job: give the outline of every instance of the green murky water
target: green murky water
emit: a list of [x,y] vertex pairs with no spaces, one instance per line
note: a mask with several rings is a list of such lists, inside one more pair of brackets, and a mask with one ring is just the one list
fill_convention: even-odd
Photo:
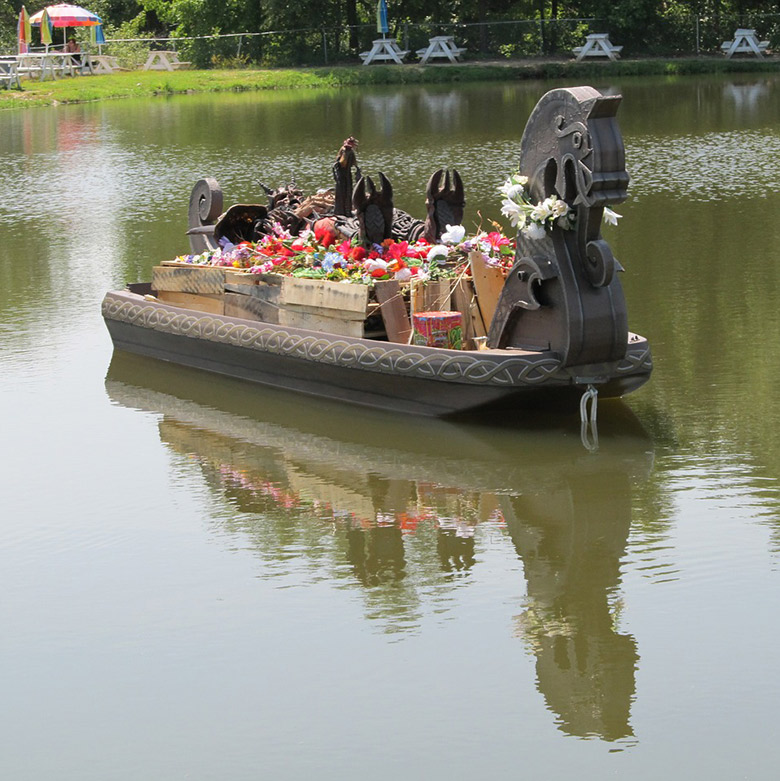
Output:
[[631,80],[593,85],[625,97],[619,114],[633,186],[619,226],[604,231],[622,265],[631,327],[651,339],[657,369],[650,383],[623,403],[600,405],[598,452],[582,448],[576,416],[525,419],[519,412],[491,425],[423,421],[287,396],[121,354],[114,355],[99,313],[104,290],[148,278],[153,264],[186,250],[186,205],[192,183],[205,174],[218,178],[229,201],[257,200],[258,180],[275,185],[293,176],[306,190],[328,184],[330,162],[344,137],[356,135],[363,169],[390,177],[400,207],[422,215],[425,180],[440,165],[457,165],[465,179],[470,223],[499,218],[498,185],[515,164],[524,119],[549,83],[203,97],[68,107],[0,115],[0,399],[2,403],[0,494],[0,670],[0,775],[10,779],[195,779],[510,778],[767,778],[780,758],[774,731],[780,679],[775,658],[780,587],[780,349],[780,222],[780,78],[723,79]]

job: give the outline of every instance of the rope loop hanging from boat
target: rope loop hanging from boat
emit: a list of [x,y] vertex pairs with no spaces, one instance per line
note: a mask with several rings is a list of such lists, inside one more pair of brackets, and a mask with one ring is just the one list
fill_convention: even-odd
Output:
[[597,415],[598,391],[594,385],[588,384],[587,388],[583,394],[580,401],[581,437],[583,444],[589,451],[593,452],[598,449]]

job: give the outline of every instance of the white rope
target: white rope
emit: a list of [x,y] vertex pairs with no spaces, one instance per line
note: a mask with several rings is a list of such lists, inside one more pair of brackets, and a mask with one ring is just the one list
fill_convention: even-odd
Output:
[[[582,396],[580,403],[581,433],[582,444],[591,452],[598,450],[597,414],[598,392],[597,388],[590,383]],[[590,411],[587,410],[590,403]]]

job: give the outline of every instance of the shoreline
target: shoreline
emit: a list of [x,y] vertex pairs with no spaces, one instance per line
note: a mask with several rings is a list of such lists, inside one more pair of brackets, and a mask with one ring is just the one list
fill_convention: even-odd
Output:
[[720,55],[686,58],[631,59],[597,62],[578,62],[574,60],[473,61],[455,65],[451,64],[421,65],[412,63],[403,65],[336,65],[331,67],[229,70],[128,71],[88,77],[75,77],[43,82],[24,80],[22,90],[8,89],[0,91],[0,111],[134,97],[152,97],[213,92],[332,88],[377,85],[561,79],[568,78],[579,79],[636,76],[675,76],[729,73],[772,73],[780,71],[780,58],[752,59],[727,59]]

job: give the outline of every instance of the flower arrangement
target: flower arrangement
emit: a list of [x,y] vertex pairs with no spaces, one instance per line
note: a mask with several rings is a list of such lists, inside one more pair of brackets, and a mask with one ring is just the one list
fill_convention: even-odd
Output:
[[480,251],[488,264],[508,271],[514,260],[515,242],[498,231],[480,232],[467,238],[464,226],[448,226],[439,243],[433,245],[423,239],[413,243],[389,239],[366,248],[348,240],[339,241],[334,230],[325,221],[295,236],[277,224],[271,233],[255,243],[243,242],[236,245],[223,238],[218,248],[195,255],[182,255],[175,259],[180,262],[202,265],[230,267],[256,273],[270,273],[299,277],[370,284],[376,280],[395,279],[399,281],[456,278],[467,271],[469,252]]
[[[566,230],[574,229],[576,219],[576,215],[566,202],[554,195],[550,195],[542,201],[535,204],[531,202],[527,187],[529,178],[516,172],[507,178],[499,190],[503,198],[501,210],[502,214],[509,219],[512,226],[518,228],[527,238],[537,240],[545,237],[547,228],[556,225]],[[616,225],[621,216],[607,207],[604,207],[603,218],[606,223]]]
[[[194,264],[230,267],[256,273],[270,273],[300,277],[370,284],[375,280],[395,279],[399,281],[456,278],[469,272],[468,256],[472,252],[480,252],[488,265],[501,268],[505,274],[514,262],[516,242],[497,230],[488,232],[479,230],[469,237],[463,225],[448,225],[439,242],[433,245],[422,239],[415,242],[388,240],[367,248],[357,244],[355,240],[339,240],[331,221],[324,219],[295,236],[277,223],[271,233],[255,243],[245,241],[236,245],[223,238],[218,248],[195,255],[177,256],[176,261]],[[531,202],[528,191],[528,178],[516,172],[509,176],[498,190],[503,197],[501,212],[527,238],[539,240],[554,225],[569,230],[575,226],[576,214],[565,201],[553,195],[536,204]],[[604,207],[604,222],[616,225],[620,215]]]

